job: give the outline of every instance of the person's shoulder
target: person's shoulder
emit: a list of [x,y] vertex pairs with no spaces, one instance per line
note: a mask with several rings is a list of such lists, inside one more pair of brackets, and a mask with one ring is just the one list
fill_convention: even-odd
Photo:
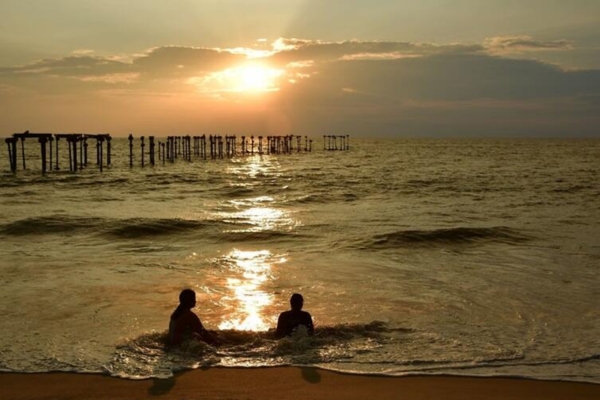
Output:
[[199,320],[199,318],[194,312],[190,310],[186,310],[181,316],[187,319],[194,320]]
[[285,318],[291,315],[292,311],[290,310],[286,310],[288,311],[284,311],[280,313],[279,317],[281,318]]

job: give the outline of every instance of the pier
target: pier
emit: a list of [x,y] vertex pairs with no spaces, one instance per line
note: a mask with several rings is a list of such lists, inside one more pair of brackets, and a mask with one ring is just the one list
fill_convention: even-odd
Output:
[[339,150],[341,151],[350,149],[349,142],[349,135],[323,135],[323,150],[331,151],[335,150]]
[[[219,160],[242,156],[263,155],[277,155],[312,152],[313,142],[308,136],[292,135],[249,136],[223,135],[183,135],[158,138],[154,136],[140,136],[136,138],[132,133],[123,139],[128,141],[128,155],[129,167],[174,163],[178,160],[190,162],[195,159],[204,160]],[[23,170],[27,169],[25,144],[35,139],[39,143],[40,159],[42,173],[61,170],[60,160],[66,161],[62,151],[67,151],[69,171],[74,172],[89,168],[89,141],[95,141],[95,167],[101,171],[112,164],[112,156],[111,135],[107,133],[94,134],[90,133],[31,133],[27,131],[23,133],[15,133],[5,139],[8,149],[8,158],[10,170],[15,174],[21,165]],[[323,150],[349,150],[349,135],[324,136]],[[64,141],[67,149],[61,149],[59,144]]]
[[[22,167],[26,170],[26,164],[25,143],[27,139],[37,139],[40,146],[40,150],[41,168],[43,173],[52,170],[54,164],[54,170],[60,170],[59,159],[59,143],[61,139],[65,139],[68,148],[69,160],[69,170],[75,172],[88,166],[88,139],[96,139],[96,164],[101,172],[104,165],[111,166],[111,138],[110,134],[90,134],[76,133],[64,134],[42,133],[31,133],[27,131],[23,133],[14,133],[11,138],[6,138],[4,142],[8,145],[9,164],[12,172],[17,172],[18,158],[17,143],[20,142]],[[106,141],[106,164],[104,161],[104,144]],[[53,165],[53,158],[55,162]]]

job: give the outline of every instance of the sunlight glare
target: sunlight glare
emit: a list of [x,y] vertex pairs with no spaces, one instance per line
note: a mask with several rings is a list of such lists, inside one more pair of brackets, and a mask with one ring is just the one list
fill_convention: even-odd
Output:
[[234,87],[237,91],[244,92],[248,91],[253,92],[261,92],[279,90],[275,85],[275,79],[282,75],[282,71],[275,69],[265,67],[261,65],[256,64],[254,65],[247,65],[232,70],[235,79]]
[[188,83],[197,86],[199,91],[207,93],[221,93],[225,92],[257,94],[267,92],[275,92],[279,90],[278,81],[280,77],[284,74],[283,70],[272,68],[260,63],[249,63],[240,66],[219,71],[210,74],[204,77],[194,77],[189,79]]
[[234,249],[226,257],[232,261],[234,270],[239,273],[238,277],[231,277],[226,280],[226,285],[234,295],[223,299],[232,303],[235,311],[231,313],[230,317],[219,325],[219,329],[230,329],[256,331],[267,331],[270,327],[269,322],[264,320],[264,309],[273,303],[273,295],[263,287],[271,278],[272,264],[286,262],[285,257],[276,258],[269,250],[253,251],[245,251]]

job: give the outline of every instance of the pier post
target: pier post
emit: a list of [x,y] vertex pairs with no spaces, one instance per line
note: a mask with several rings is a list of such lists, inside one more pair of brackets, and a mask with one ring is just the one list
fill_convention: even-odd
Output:
[[53,142],[54,140],[53,135],[50,135],[49,138],[49,169],[52,170],[53,160]]
[[153,167],[155,164],[155,149],[154,136],[149,136],[149,140],[150,156],[149,154],[150,159],[150,163]]
[[224,158],[224,154],[223,150],[224,146],[223,141],[223,137],[220,135],[218,135],[218,147],[219,159],[223,159]]
[[15,138],[13,138],[11,145],[12,149],[13,159],[13,172],[16,172],[17,170],[17,139]]
[[74,172],[77,172],[78,170],[78,157],[77,153],[78,149],[77,150],[77,145],[79,142],[78,137],[74,135],[72,143],[73,145],[73,158]]
[[72,138],[68,137],[66,139],[68,147],[69,155],[69,171],[71,172],[73,171],[72,162],[72,152],[71,139]]
[[104,171],[103,170],[103,146],[105,138],[104,137],[100,137],[100,172]]
[[80,164],[79,166],[79,170],[82,170],[84,166],[84,144],[85,138],[83,137],[78,141],[79,159]]
[[145,142],[144,144],[145,137],[143,136],[141,136],[141,165],[143,168],[145,164],[144,161],[144,154]]
[[192,156],[192,148],[191,146],[192,144],[190,135],[186,135],[185,137],[187,154],[187,160],[191,162]]
[[101,173],[103,170],[103,146],[104,138],[102,137],[97,137],[97,144],[96,142],[97,150],[97,164],[99,167]]
[[83,159],[83,163],[87,168],[88,162],[88,148],[87,137],[84,137],[83,140],[84,155]]
[[6,138],[5,141],[7,144],[9,157],[9,161],[11,172],[16,172],[16,147],[15,142],[16,144],[16,139],[14,138]]
[[20,138],[21,143],[21,147],[22,159],[23,170],[27,169],[26,168],[25,152],[24,148],[24,144],[25,138],[23,137]]
[[133,135],[131,134],[129,134],[128,140],[129,140],[130,158],[130,167],[133,167]]
[[171,139],[171,155],[170,162],[173,163],[174,163],[176,157],[177,147],[177,140],[175,136],[172,136]]
[[47,169],[46,148],[47,138],[43,136],[41,136],[37,139],[40,144],[41,155],[42,169],[42,173],[45,174]]
[[74,138],[74,137],[69,136],[68,138],[67,136],[67,140],[69,151],[69,168],[70,172],[76,172],[77,170],[77,153],[76,144]]
[[55,164],[56,162],[55,169],[56,171],[60,170],[59,165],[59,142],[60,138],[58,137],[56,137],[56,141],[55,146],[56,146],[55,150],[56,158]]
[[107,136],[106,138],[107,146],[107,161],[106,163],[107,167],[111,165],[111,136]]

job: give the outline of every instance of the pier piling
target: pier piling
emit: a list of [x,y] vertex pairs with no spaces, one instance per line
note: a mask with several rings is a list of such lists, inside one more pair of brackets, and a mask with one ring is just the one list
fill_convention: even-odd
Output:
[[[205,160],[209,157],[214,160],[257,154],[261,156],[265,155],[291,154],[312,151],[312,140],[305,136],[296,135],[285,135],[253,136],[242,135],[239,142],[236,135],[203,135],[194,136],[188,135],[168,136],[165,141],[158,141],[155,136],[140,136],[141,166],[144,168],[149,159],[150,166],[157,166],[156,153],[164,166],[167,160],[174,164],[176,158],[180,157],[189,162],[194,158]],[[26,131],[4,139],[8,149],[8,159],[11,171],[16,173],[18,162],[19,150],[16,142],[21,141],[22,168],[27,169],[25,143],[27,138],[36,138],[40,145],[41,170],[44,175],[53,170],[60,171],[60,139],[65,139],[68,149],[69,171],[76,172],[88,167],[90,152],[88,139],[92,138],[96,139],[96,162],[100,171],[111,164],[111,136],[106,134],[66,133],[58,134],[44,133],[30,133]],[[324,150],[349,150],[349,135],[324,135]],[[130,133],[127,138],[129,146],[129,166],[134,167],[134,136]],[[104,142],[106,142],[106,165],[104,161]],[[146,157],[146,145],[149,146],[147,161]]]
[[129,134],[128,138],[129,142],[130,156],[130,167],[133,167],[133,135],[131,134]]

